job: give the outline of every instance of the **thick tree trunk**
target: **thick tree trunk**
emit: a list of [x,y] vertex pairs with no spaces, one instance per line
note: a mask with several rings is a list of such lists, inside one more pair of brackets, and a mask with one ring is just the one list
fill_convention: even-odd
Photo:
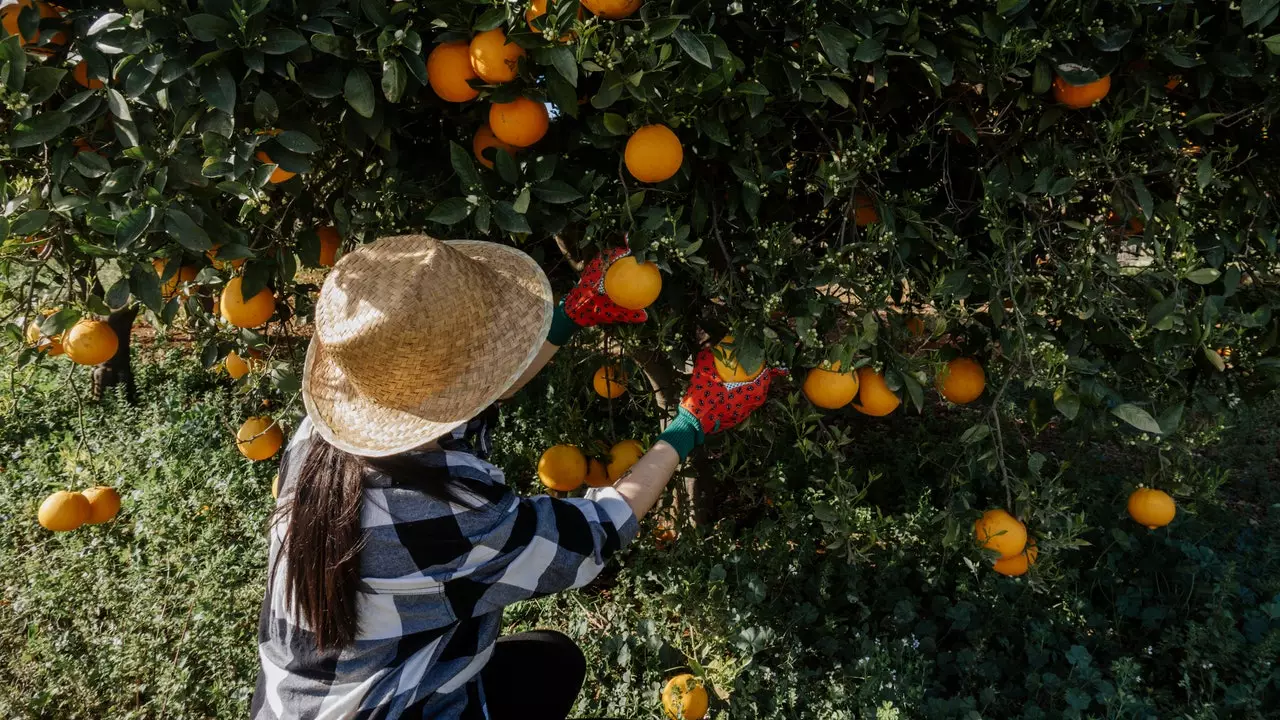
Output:
[[106,321],[119,338],[118,350],[112,358],[95,368],[93,372],[93,398],[100,401],[107,389],[120,384],[124,385],[127,402],[136,405],[138,401],[136,385],[131,365],[130,343],[132,327],[138,312],[137,306],[130,306],[112,312]]

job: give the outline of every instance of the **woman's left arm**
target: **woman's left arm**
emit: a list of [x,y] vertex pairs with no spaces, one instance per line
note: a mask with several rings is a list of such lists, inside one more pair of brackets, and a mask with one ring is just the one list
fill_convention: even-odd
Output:
[[641,323],[647,321],[647,312],[643,310],[628,310],[615,304],[604,291],[604,276],[610,266],[619,259],[630,254],[628,248],[617,248],[588,262],[578,283],[555,308],[551,327],[546,341],[531,364],[504,396],[503,400],[510,398],[536,376],[562,346],[581,328],[614,323]]

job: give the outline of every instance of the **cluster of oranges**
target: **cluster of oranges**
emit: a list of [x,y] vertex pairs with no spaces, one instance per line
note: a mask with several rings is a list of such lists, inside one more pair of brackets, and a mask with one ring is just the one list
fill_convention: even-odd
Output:
[[43,501],[38,511],[38,521],[40,525],[49,530],[57,532],[70,531],[87,524],[93,525],[107,522],[115,517],[121,507],[121,498],[114,488],[106,486],[95,486],[81,492],[67,491],[54,492]]
[[561,492],[569,492],[577,489],[585,483],[588,487],[604,487],[612,485],[636,463],[645,452],[645,447],[635,440],[624,440],[613,445],[609,451],[607,462],[594,458],[588,459],[578,447],[568,444],[556,445],[545,451],[538,461],[537,473],[541,482],[549,489]]

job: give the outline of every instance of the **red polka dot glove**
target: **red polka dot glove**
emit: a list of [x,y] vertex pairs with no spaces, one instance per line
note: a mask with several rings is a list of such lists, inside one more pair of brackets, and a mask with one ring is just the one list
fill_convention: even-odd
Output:
[[751,413],[765,403],[773,378],[788,374],[782,369],[766,369],[753,380],[745,382],[724,382],[716,371],[713,349],[705,348],[697,354],[690,386],[680,404],[678,415],[660,436],[675,448],[684,460],[695,446],[702,444],[706,435],[731,429],[746,420]]
[[619,259],[631,254],[629,249],[624,247],[614,249],[594,258],[586,265],[578,283],[565,297],[556,310],[548,340],[554,345],[563,346],[579,328],[618,323],[644,323],[647,319],[647,310],[628,310],[617,305],[604,291],[604,276],[611,265]]

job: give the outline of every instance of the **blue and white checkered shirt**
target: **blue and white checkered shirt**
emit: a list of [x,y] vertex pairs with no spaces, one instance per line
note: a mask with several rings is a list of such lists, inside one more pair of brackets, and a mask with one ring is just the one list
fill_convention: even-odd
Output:
[[[274,569],[261,610],[259,633],[260,672],[251,710],[254,720],[293,718],[386,718],[479,719],[488,717],[480,675],[502,627],[502,608],[513,603],[588,584],[599,574],[608,558],[637,535],[637,521],[623,497],[611,488],[592,489],[585,498],[518,497],[505,483],[502,471],[487,462],[492,409],[438,442],[442,450],[412,454],[425,479],[436,477],[449,482],[467,506],[438,500],[374,471],[366,476],[361,523],[368,537],[361,556],[357,641],[342,650],[319,652],[304,622],[284,602],[283,561],[276,563],[285,523],[272,527],[269,567]],[[281,462],[280,499],[286,499],[312,436],[312,424],[306,419],[292,439]]]

